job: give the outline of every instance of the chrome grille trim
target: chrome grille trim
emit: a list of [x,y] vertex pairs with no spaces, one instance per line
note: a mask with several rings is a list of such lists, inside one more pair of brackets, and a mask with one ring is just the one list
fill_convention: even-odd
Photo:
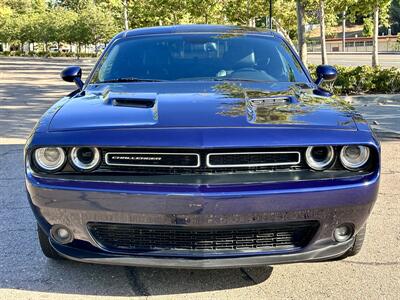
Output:
[[[105,163],[108,165],[113,166],[117,166],[150,167],[159,167],[163,168],[167,167],[182,168],[196,168],[200,167],[201,164],[200,159],[200,155],[196,153],[174,153],[144,152],[107,152],[105,155]],[[163,165],[141,164],[137,164],[131,163],[133,164],[119,163],[112,163],[108,160],[110,155],[174,155],[178,156],[182,155],[191,156],[195,156],[197,160],[197,164],[192,166],[193,165]]]
[[[301,156],[300,152],[296,151],[279,151],[277,152],[230,152],[212,153],[208,153],[206,157],[206,163],[207,167],[217,168],[242,167],[254,167],[275,166],[296,165],[300,163],[301,161]],[[271,154],[275,155],[284,154],[297,154],[297,158],[298,157],[296,161],[291,161],[280,163],[274,163],[240,164],[211,164],[210,161],[210,157],[212,156],[235,155],[245,155],[247,154]]]

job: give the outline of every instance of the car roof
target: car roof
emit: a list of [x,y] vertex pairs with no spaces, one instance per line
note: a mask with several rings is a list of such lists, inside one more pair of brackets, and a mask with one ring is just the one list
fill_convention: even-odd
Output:
[[227,25],[216,25],[199,24],[195,25],[181,25],[165,26],[151,27],[141,28],[130,30],[125,31],[118,34],[113,39],[144,35],[161,34],[189,33],[227,33],[236,34],[257,34],[269,36],[279,36],[276,32],[264,29],[255,28],[251,27],[233,26]]

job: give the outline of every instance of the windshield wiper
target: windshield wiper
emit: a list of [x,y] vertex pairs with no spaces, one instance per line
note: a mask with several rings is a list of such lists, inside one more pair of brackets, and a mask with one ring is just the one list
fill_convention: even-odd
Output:
[[127,82],[160,82],[163,80],[155,79],[148,79],[132,77],[126,77],[122,78],[119,78],[107,80],[96,82],[97,83],[110,83]]
[[258,82],[265,82],[262,80],[247,79],[243,78],[224,78],[220,77],[222,78],[212,78],[213,81],[241,81]]

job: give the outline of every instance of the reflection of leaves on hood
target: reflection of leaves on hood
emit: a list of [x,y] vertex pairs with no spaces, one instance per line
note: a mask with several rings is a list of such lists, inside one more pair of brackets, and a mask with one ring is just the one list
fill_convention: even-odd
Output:
[[[288,91],[276,91],[270,90],[272,91],[252,89],[245,88],[237,84],[229,82],[230,83],[224,82],[226,83],[217,84],[213,87],[216,91],[224,95],[229,98],[238,98],[247,99],[245,98],[252,99],[263,98],[277,96],[287,96],[292,94],[296,94],[299,87],[296,85],[291,86]],[[275,83],[270,83],[272,88]]]
[[[318,109],[329,108],[333,107],[339,111],[348,112],[353,108],[348,103],[339,97],[322,97],[311,94],[312,90],[310,88],[304,89],[306,86],[293,84],[289,90],[277,92],[273,91],[257,90],[244,88],[238,84],[228,83],[222,83],[213,87],[228,98],[235,98],[240,100],[223,103],[218,114],[225,116],[236,117],[247,115],[249,122],[256,123],[289,123],[293,122],[300,123],[293,118],[308,114]],[[255,104],[252,100],[281,96],[292,96],[296,94],[298,102],[294,103],[279,103]]]
[[222,33],[215,36],[215,38],[221,39],[225,39],[234,38],[246,35],[249,32],[262,32],[264,31],[257,29],[259,28],[251,27],[233,27],[226,32],[227,33]]
[[334,108],[337,110],[345,112],[348,111],[354,110],[350,103],[346,101],[342,98],[335,95],[328,97],[319,96],[309,93],[303,93],[299,99],[302,105],[306,105],[318,107],[329,106]]
[[240,86],[236,84],[230,83],[220,83],[222,84],[217,84],[212,88],[218,91],[220,93],[230,98],[244,98],[246,97],[246,93],[245,89]]
[[248,110],[248,120],[253,123],[286,123],[291,122],[291,113],[289,105],[279,105],[277,106],[269,106],[259,107],[253,108]]
[[215,36],[216,39],[225,39],[236,38],[244,35],[244,33],[239,31],[234,31],[232,30],[231,32],[227,33],[223,33]]

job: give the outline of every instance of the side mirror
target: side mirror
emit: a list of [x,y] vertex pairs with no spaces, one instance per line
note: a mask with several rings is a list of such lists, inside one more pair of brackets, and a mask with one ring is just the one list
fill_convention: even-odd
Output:
[[319,86],[320,86],[323,81],[332,81],[336,79],[337,77],[337,71],[335,67],[328,65],[319,65],[316,70],[317,75],[317,79],[315,83]]
[[70,82],[75,82],[75,83],[79,89],[81,91],[84,85],[83,81],[81,80],[82,72],[81,68],[78,66],[70,66],[63,69],[63,70],[60,74],[61,78],[65,81]]

